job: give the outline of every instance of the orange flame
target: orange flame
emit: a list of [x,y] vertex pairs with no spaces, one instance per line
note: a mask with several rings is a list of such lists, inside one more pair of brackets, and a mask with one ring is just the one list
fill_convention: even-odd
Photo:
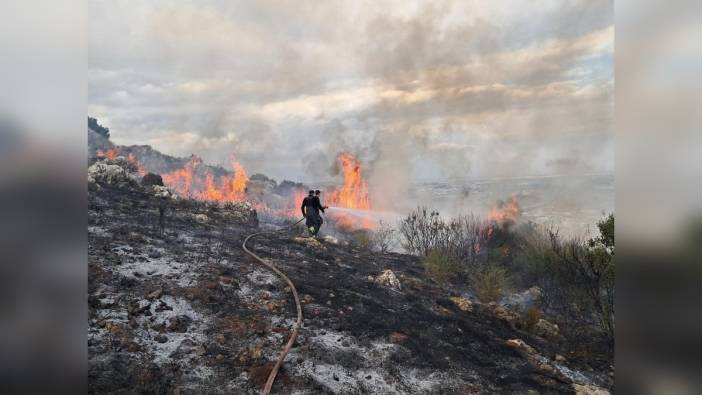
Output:
[[193,170],[203,162],[200,158],[193,156],[182,168],[166,174],[162,176],[164,184],[176,191],[179,194],[183,196],[190,196],[193,180]]
[[104,151],[100,149],[97,150],[96,155],[99,158],[104,158],[109,160],[113,160],[117,158],[119,155],[120,151],[118,147],[117,146],[113,146],[112,148],[106,151]]
[[245,200],[246,196],[246,190],[249,179],[243,166],[239,162],[233,161],[234,175],[230,177],[226,176],[220,177],[216,182],[214,175],[209,172],[203,176],[203,171],[198,172],[199,167],[202,162],[200,158],[194,156],[181,168],[162,176],[164,183],[178,193],[192,198],[216,202],[236,202]]
[[509,223],[514,223],[521,216],[522,210],[516,197],[517,196],[512,196],[505,201],[499,201],[495,207],[491,208],[487,215],[487,219],[492,222]]
[[249,179],[242,165],[235,161],[233,165],[235,172],[231,178],[225,177],[221,177],[219,186],[216,185],[211,174],[207,175],[205,183],[205,189],[199,194],[199,198],[205,200],[219,202],[235,202],[244,200]]
[[132,165],[137,169],[137,174],[142,177],[146,174],[146,170],[133,153],[129,153],[128,158],[128,162]]
[[366,181],[362,178],[361,166],[360,162],[349,153],[341,152],[337,158],[342,168],[342,172],[344,177],[344,183],[340,189],[329,193],[329,201],[336,206],[357,209],[370,209],[370,205],[368,197],[368,189]]
[[[331,205],[339,207],[363,210],[368,210],[371,208],[369,199],[367,182],[363,179],[361,162],[352,155],[346,152],[342,152],[337,156],[342,172],[344,179],[343,185],[339,189],[330,191],[326,199]],[[367,216],[351,216],[343,213],[330,211],[330,214],[339,225],[349,228],[353,228],[374,229],[378,226]]]

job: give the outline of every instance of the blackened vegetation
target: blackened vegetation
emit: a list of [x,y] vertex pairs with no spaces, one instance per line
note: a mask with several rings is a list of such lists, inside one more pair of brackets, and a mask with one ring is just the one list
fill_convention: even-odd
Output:
[[[240,250],[242,239],[259,228],[245,208],[214,205],[193,201],[156,198],[141,186],[131,184],[118,187],[103,184],[89,195],[89,393],[258,393],[294,322],[294,303],[285,285]],[[461,299],[469,289],[458,284],[449,290],[428,278],[419,257],[394,253],[379,254],[356,246],[319,242],[289,231],[255,239],[251,248],[280,267],[296,285],[304,303],[304,327],[274,386],[274,392],[299,390],[310,393],[525,393],[530,389],[545,393],[572,393],[574,381],[590,382],[603,386],[613,385],[606,371],[586,358],[570,358],[579,344],[562,337],[547,339],[517,328],[494,314],[495,306]],[[574,379],[540,366],[505,343],[510,339],[523,339],[549,364],[560,354],[569,358],[561,365],[588,374]],[[393,290],[374,281],[386,269],[392,270],[403,286]]]

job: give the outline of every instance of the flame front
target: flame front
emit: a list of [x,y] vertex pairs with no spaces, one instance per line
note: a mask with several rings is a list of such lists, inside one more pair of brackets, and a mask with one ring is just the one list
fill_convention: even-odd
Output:
[[370,207],[368,196],[368,189],[366,181],[362,178],[361,166],[360,162],[349,153],[343,152],[337,158],[341,166],[344,178],[344,182],[340,189],[330,192],[328,198],[331,203],[337,206],[347,208],[368,210]]
[[96,155],[98,158],[102,158],[110,160],[114,160],[119,156],[120,150],[117,146],[115,146],[110,149],[106,151],[104,151],[100,149],[97,150]]
[[[342,172],[344,178],[343,185],[339,188],[328,193],[327,199],[330,205],[345,208],[361,210],[370,210],[371,207],[369,199],[367,182],[363,179],[361,162],[348,152],[342,152],[337,156]],[[356,228],[373,229],[378,225],[372,221],[369,216],[353,216],[340,212],[330,211],[329,213],[339,225],[351,228]]]
[[192,196],[191,192],[193,180],[193,172],[203,161],[197,157],[193,156],[185,165],[183,168],[176,170],[161,176],[166,185],[174,190],[179,194],[183,196]]

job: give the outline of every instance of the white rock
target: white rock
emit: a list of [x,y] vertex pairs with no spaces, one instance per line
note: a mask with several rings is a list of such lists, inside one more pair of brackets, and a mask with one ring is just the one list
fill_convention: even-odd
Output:
[[125,182],[129,179],[128,174],[124,168],[118,165],[103,163],[105,162],[97,162],[88,168],[88,181],[92,180],[109,184],[115,184]]
[[168,188],[164,186],[157,185],[153,185],[151,188],[153,195],[157,197],[168,199],[173,199],[173,200],[177,199],[177,195]]
[[194,214],[193,217],[197,223],[206,223],[209,221],[209,217],[207,215],[203,214]]
[[327,242],[334,244],[338,244],[338,239],[330,235],[325,235],[323,238],[324,241]]
[[388,269],[375,278],[375,282],[383,286],[399,290],[402,287],[400,282],[392,271]]
[[576,395],[610,395],[610,392],[608,390],[592,385],[584,385],[574,384],[573,387],[575,391]]

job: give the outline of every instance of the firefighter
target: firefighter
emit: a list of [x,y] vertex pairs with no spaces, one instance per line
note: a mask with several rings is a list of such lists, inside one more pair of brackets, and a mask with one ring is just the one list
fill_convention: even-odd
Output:
[[318,195],[315,197],[315,191],[310,190],[308,196],[304,198],[301,207],[302,214],[306,219],[306,226],[311,236],[316,236],[323,221],[319,211],[324,212],[325,207],[321,205]]

